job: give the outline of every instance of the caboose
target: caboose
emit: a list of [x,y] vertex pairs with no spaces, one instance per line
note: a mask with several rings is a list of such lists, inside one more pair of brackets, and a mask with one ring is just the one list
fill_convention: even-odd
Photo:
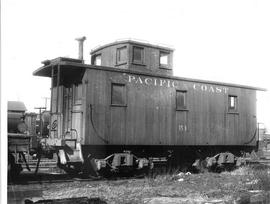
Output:
[[[98,47],[91,51],[91,65],[85,64],[82,58],[78,59],[66,58],[61,57],[43,62],[44,65],[33,73],[36,76],[51,77],[51,107],[50,134],[46,142],[57,152],[61,165],[69,168],[78,169],[91,158],[90,162],[96,170],[108,167],[115,170],[126,167],[134,167],[138,169],[151,166],[156,162],[181,162],[228,151],[237,155],[242,151],[250,151],[256,148],[256,133],[257,129],[256,114],[256,91],[264,89],[249,86],[186,78],[173,76],[173,48],[131,40],[123,40]],[[81,39],[81,50],[83,40]]]

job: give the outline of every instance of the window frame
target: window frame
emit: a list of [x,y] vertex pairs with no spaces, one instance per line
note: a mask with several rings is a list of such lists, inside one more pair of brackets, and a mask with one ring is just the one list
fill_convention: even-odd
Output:
[[[93,57],[92,64],[96,66],[101,66],[102,62],[101,58],[102,60],[102,54],[101,53],[99,54],[95,54]],[[100,65],[98,65],[96,64],[96,60],[99,56],[100,58]]]
[[[144,64],[145,56],[145,48],[141,46],[133,45],[132,48],[132,64],[139,65],[146,65]],[[141,51],[141,60],[135,60],[134,57],[134,49],[140,49]]]
[[[176,111],[188,111],[187,99],[188,91],[186,90],[181,90],[177,89],[175,93],[176,93],[175,97],[176,105]],[[178,93],[184,93],[184,102],[183,106],[179,107],[181,106],[178,106]]]
[[80,84],[75,85],[77,84],[73,85],[72,89],[73,101],[73,105],[82,105],[83,95],[83,86],[84,85]]
[[[127,95],[126,84],[122,83],[118,83],[112,82],[111,85],[111,99],[110,104],[111,106],[120,107],[127,107]],[[121,95],[125,98],[122,99],[124,99],[124,103],[123,104],[117,103],[113,103],[113,87],[115,86],[122,86],[124,88],[123,92],[125,92]]]
[[[159,50],[159,66],[161,69],[165,69],[172,70],[171,61],[171,53],[168,51],[163,50]],[[162,54],[166,54],[168,62],[167,64],[162,64],[161,61]]]
[[[117,47],[116,50],[116,65],[120,65],[127,64],[128,58],[128,52],[127,45],[123,45],[125,46]],[[124,49],[126,50],[126,59],[122,61],[121,62],[119,58],[120,56],[120,50],[121,50]]]
[[[238,97],[235,95],[228,95],[228,108],[229,112],[238,112]],[[233,106],[230,105],[232,105],[231,101],[233,98]]]

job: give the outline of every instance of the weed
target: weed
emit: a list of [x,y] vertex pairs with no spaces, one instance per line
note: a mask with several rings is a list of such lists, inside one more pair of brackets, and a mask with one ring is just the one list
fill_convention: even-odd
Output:
[[269,191],[270,191],[270,175],[267,169],[254,169],[253,172],[254,177],[257,181],[257,186],[260,190]]

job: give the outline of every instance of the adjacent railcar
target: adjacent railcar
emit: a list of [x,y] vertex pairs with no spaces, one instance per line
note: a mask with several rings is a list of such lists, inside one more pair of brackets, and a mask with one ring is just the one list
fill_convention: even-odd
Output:
[[256,148],[256,91],[264,89],[247,86],[178,77],[173,76],[172,60],[173,56],[173,49],[167,47],[128,40],[113,43],[97,48],[91,52],[92,65],[85,65],[82,59],[60,58],[44,61],[44,66],[35,71],[33,75],[51,77],[51,114],[50,135],[46,142],[56,148],[62,164],[84,162],[86,158],[90,156],[96,159],[102,159],[112,154],[122,152],[126,150],[130,151],[141,158],[172,158],[179,161],[194,159],[199,156],[203,157],[223,151],[229,151],[237,154],[241,151],[250,151]]
[[25,163],[29,171],[27,163],[28,162],[31,149],[37,144],[35,135],[36,125],[35,120],[37,115],[33,113],[26,113],[26,108],[23,102],[19,101],[8,101],[8,109],[7,118],[8,124],[7,122],[8,130],[8,172],[11,178],[17,176],[22,170],[22,164]]

